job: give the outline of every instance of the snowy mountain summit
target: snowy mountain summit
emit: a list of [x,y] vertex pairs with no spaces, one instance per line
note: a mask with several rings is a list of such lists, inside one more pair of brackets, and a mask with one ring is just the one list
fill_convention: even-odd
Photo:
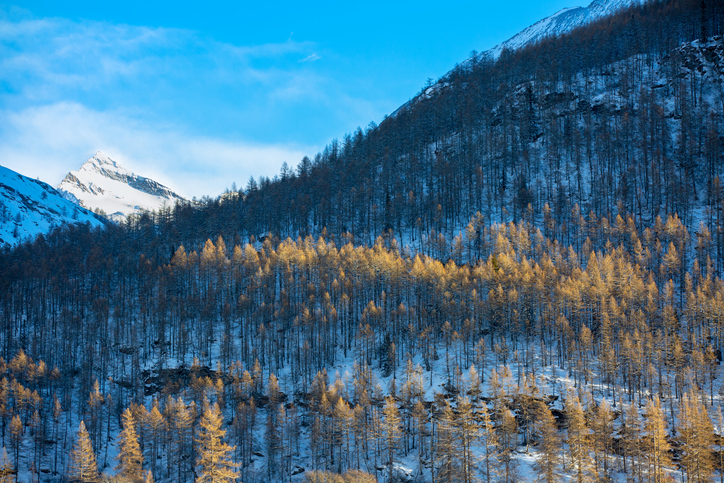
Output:
[[[469,68],[477,61],[496,61],[504,51],[514,51],[537,43],[549,37],[565,34],[575,29],[633,6],[644,4],[647,0],[594,0],[586,7],[573,7],[565,8],[550,16],[545,18],[526,28],[507,40],[486,51],[478,53],[466,60],[460,65],[464,68]],[[432,98],[442,87],[447,86],[446,75],[436,83],[428,87],[415,97],[403,105],[390,115],[394,117],[399,112],[410,108],[421,100]]]
[[177,201],[183,201],[184,198],[154,180],[140,176],[123,167],[106,155],[99,151],[81,166],[79,170],[69,172],[57,188],[66,198],[82,206],[95,211],[102,211],[109,218],[115,221],[123,221],[128,215],[144,211],[156,211],[165,205],[170,207]]
[[93,226],[100,226],[107,222],[99,216],[69,201],[48,184],[22,175],[5,167],[0,166],[0,246],[7,245],[15,245],[21,241],[35,238],[39,233],[47,233],[55,227],[68,223],[89,223]]
[[528,27],[509,39],[496,46],[492,49],[481,54],[484,57],[498,58],[504,49],[515,50],[525,46],[534,44],[548,37],[562,34],[626,8],[643,3],[646,0],[595,0],[587,7],[575,7],[563,9],[549,17],[543,19]]

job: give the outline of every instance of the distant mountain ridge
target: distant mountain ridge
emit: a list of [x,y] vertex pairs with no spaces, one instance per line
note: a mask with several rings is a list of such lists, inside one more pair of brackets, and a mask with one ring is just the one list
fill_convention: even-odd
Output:
[[34,238],[39,234],[49,232],[55,227],[65,224],[89,223],[93,226],[102,226],[106,221],[101,217],[71,202],[48,184],[22,175],[7,168],[0,166],[0,246],[7,245],[16,245],[22,241]]
[[[586,7],[573,7],[565,8],[548,17],[543,19],[524,29],[509,39],[486,51],[474,54],[460,65],[464,68],[468,68],[477,62],[497,60],[504,51],[514,51],[537,43],[547,38],[563,34],[632,6],[644,4],[648,0],[595,0]],[[447,84],[446,77],[451,74],[449,73],[432,85],[428,85],[423,91],[394,111],[390,116],[395,117],[401,110],[408,109],[420,100],[432,97],[435,92]]]
[[586,7],[577,7],[565,8],[550,16],[545,18],[526,28],[514,36],[480,55],[484,58],[498,58],[505,49],[515,50],[528,45],[534,44],[548,37],[569,32],[576,28],[634,5],[640,5],[646,0],[596,0]]
[[109,218],[115,221],[121,221],[130,215],[144,210],[149,211],[156,211],[165,205],[170,206],[177,202],[186,200],[170,189],[154,180],[136,174],[120,165],[102,152],[98,151],[95,155],[83,164],[79,170],[69,172],[59,185],[58,188],[66,198],[92,210],[101,210]]

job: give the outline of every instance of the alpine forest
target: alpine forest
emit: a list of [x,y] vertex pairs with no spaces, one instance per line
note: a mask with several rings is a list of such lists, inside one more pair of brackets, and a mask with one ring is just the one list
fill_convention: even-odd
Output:
[[547,482],[722,482],[724,472],[724,3],[717,0],[650,0],[498,56],[475,53],[380,122],[356,130],[274,176],[251,178],[245,187],[93,227],[88,224],[67,225],[0,252],[0,482],[340,482]]

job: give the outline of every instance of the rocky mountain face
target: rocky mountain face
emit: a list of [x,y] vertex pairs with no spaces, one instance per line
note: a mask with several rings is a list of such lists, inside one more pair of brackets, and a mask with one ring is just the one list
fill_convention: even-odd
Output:
[[176,201],[184,201],[182,197],[170,189],[152,179],[140,176],[123,167],[106,155],[99,151],[76,171],[71,171],[57,187],[66,198],[84,207],[103,214],[113,221],[122,221],[129,215],[143,211],[157,211],[164,206],[172,207]]
[[49,185],[43,182],[29,178],[4,167],[0,166],[0,246],[9,245],[13,246],[22,241],[35,238],[39,234],[49,232],[55,227],[68,223],[89,223],[93,226],[102,226],[106,221],[101,217],[77,205],[70,201]]

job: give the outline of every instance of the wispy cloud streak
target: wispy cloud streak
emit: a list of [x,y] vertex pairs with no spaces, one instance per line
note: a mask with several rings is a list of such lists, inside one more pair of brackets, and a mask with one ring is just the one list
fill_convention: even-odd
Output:
[[273,176],[284,160],[294,166],[304,155],[311,155],[332,137],[341,136],[355,118],[365,123],[385,112],[375,103],[349,93],[349,86],[334,77],[321,61],[324,48],[313,43],[289,39],[276,43],[242,46],[220,42],[190,30],[145,27],[53,18],[39,19],[0,10],[0,164],[54,184],[99,148],[131,166],[136,163],[147,176],[154,166],[159,176],[189,196],[216,195],[232,182],[243,185],[250,176]]

